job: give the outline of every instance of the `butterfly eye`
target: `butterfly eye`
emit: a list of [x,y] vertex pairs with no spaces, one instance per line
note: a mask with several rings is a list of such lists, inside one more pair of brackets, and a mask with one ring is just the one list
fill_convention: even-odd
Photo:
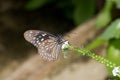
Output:
[[43,31],[33,30],[29,30],[25,32],[24,35],[25,39],[29,42],[33,44],[33,45],[37,47],[38,51],[38,52],[43,59],[49,61],[53,61],[57,59],[60,52],[62,46],[62,42],[63,42],[61,38],[62,37],[57,37],[49,33]]

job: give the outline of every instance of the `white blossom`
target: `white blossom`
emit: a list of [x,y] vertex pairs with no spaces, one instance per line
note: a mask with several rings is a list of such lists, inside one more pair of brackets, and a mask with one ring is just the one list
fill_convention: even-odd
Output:
[[119,76],[120,74],[120,65],[119,67],[115,67],[112,72],[113,74],[113,76]]
[[62,50],[63,50],[69,46],[69,42],[68,41],[64,41],[66,42],[63,42],[62,46]]

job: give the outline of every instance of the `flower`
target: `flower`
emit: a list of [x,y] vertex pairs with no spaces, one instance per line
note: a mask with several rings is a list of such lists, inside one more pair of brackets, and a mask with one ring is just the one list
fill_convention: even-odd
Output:
[[120,76],[120,66],[116,67],[115,67],[112,72],[113,74],[113,76]]
[[66,49],[67,47],[68,49],[69,43],[70,42],[66,41],[64,42],[63,42],[62,46],[62,50]]

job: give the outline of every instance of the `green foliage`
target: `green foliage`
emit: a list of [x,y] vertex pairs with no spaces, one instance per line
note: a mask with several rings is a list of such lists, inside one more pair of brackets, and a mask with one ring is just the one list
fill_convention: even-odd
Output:
[[[106,58],[111,61],[115,63],[116,65],[120,65],[120,39],[113,39],[109,41],[108,49],[107,50],[107,54]],[[110,75],[112,75],[112,69],[108,67],[107,68],[108,70]]]
[[100,37],[96,38],[93,42],[86,46],[86,49],[91,50],[96,49],[94,48],[98,47],[104,43],[108,41],[109,40],[105,40]]
[[67,18],[72,19],[76,25],[78,25],[83,22],[87,20],[93,16],[95,9],[95,0],[57,0],[59,1],[51,0],[31,0],[26,4],[25,8],[28,10],[34,10],[42,7],[47,5],[48,3],[52,3],[54,2],[56,6],[56,8],[61,9],[63,10],[64,14]]
[[116,3],[116,6],[119,10],[120,8],[120,0],[112,0]]
[[97,28],[101,28],[107,25],[111,20],[111,12],[113,5],[113,1],[111,0],[106,0],[106,2],[103,8],[99,14],[96,20],[95,25]]
[[111,20],[111,13],[108,11],[102,11],[98,16],[96,19],[95,25],[97,28],[101,28],[107,25]]
[[[112,43],[110,47],[110,49],[108,49],[108,53],[110,50],[110,54],[111,52],[113,53],[108,55],[110,56],[106,58],[100,57],[102,56],[97,55],[89,50],[85,49],[81,49],[68,44],[66,45],[65,49],[61,50],[64,52],[64,51],[67,52],[66,50],[69,50],[67,49],[74,51],[75,51],[80,55],[91,57],[93,59],[94,59],[99,62],[106,65],[111,71],[110,74],[112,71],[112,77],[113,75],[117,77],[114,77],[114,80],[119,79],[120,77],[120,66],[117,65],[120,65],[120,61],[119,63],[120,57],[120,47],[117,43],[119,42],[120,42],[120,40],[118,40],[118,42],[117,41],[113,42],[112,40]],[[119,48],[119,52],[118,50],[116,51],[117,50],[113,48]],[[109,60],[109,58],[116,59],[114,60]],[[113,54],[114,51],[116,54]]]
[[38,8],[42,7],[48,3],[54,1],[52,0],[31,0],[26,4],[25,8],[29,10],[34,10]]
[[120,38],[120,19],[116,19],[118,20],[113,21],[104,32],[101,37],[101,38],[105,40],[109,40],[113,38],[118,39]]
[[[109,60],[113,62],[119,66],[120,66],[120,19],[117,19],[111,23],[106,29],[101,36],[100,36],[93,42],[86,47],[89,49],[93,49],[97,47],[106,42],[110,43],[108,45],[106,57],[108,61]],[[107,67],[109,73],[112,77],[112,71],[113,69],[109,67]]]
[[95,8],[95,0],[74,0],[74,2],[73,2],[75,6],[75,8],[73,14],[73,19],[76,25],[78,25],[83,22],[89,19],[93,16]]
[[107,42],[112,39],[114,38],[115,39],[119,39],[120,37],[120,19],[118,19],[114,21],[109,25],[108,25],[107,29],[104,31],[102,35],[100,35],[97,39],[96,37],[96,41],[95,39],[91,44],[87,45],[87,47],[85,48],[92,50],[90,49],[94,49],[99,46],[106,42]]

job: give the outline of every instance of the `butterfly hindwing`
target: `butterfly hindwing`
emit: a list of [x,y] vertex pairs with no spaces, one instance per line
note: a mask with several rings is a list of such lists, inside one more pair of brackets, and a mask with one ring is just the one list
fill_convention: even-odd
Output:
[[[53,41],[53,42],[49,42],[50,39],[46,40],[44,43],[41,44],[41,45],[39,45],[39,47],[38,47],[38,51],[41,56],[45,60],[47,60],[47,61],[53,61],[56,60],[58,58],[59,50],[57,48],[58,48],[58,45],[56,44],[56,42]],[[60,49],[60,46],[59,49]],[[52,41],[52,40],[51,41]],[[58,52],[57,52],[58,51]]]

